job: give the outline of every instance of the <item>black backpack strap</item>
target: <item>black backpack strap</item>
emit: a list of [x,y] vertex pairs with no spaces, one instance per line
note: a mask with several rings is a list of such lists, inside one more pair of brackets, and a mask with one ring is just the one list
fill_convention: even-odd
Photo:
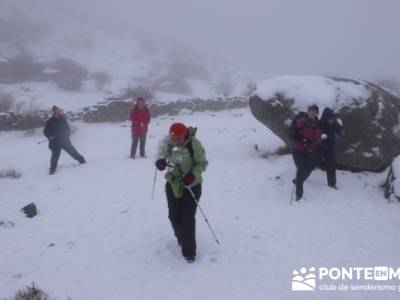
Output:
[[192,144],[192,140],[190,138],[190,141],[186,144],[186,148],[187,148],[193,160],[194,156],[194,153]]
[[194,158],[194,153],[192,143],[192,138],[195,137],[197,131],[197,127],[192,127],[191,125],[188,129],[188,135],[190,138],[189,142],[186,144],[186,148],[187,148],[192,158],[193,160]]
[[288,135],[290,140],[299,141],[301,141],[302,140],[302,136],[299,131],[297,127],[297,122],[299,119],[307,116],[307,113],[303,112],[299,112],[294,118],[292,121],[291,125],[289,126]]

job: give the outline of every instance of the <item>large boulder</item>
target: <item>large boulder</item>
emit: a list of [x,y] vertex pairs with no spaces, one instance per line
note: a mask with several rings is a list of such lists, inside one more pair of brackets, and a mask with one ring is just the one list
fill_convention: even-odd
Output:
[[400,99],[388,91],[375,84],[361,80],[354,80],[330,77],[316,76],[281,76],[266,80],[260,84],[250,98],[250,105],[251,111],[255,117],[289,145],[288,129],[293,118],[299,111],[306,111],[309,105],[315,103],[320,107],[320,112],[326,107],[332,108],[343,122],[346,137],[337,139],[336,155],[339,167],[356,171],[381,171],[390,165],[394,157],[400,154]]

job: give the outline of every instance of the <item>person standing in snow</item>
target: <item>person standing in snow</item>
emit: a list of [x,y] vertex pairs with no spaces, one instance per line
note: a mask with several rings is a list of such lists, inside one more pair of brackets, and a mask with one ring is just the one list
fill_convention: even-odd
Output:
[[303,183],[310,175],[314,167],[314,153],[316,144],[320,142],[321,138],[321,131],[318,118],[319,108],[315,104],[308,107],[308,111],[307,114],[303,113],[298,115],[293,122],[289,134],[291,141],[293,153],[293,157],[297,170],[294,182],[296,186],[296,201],[302,200],[303,194]]
[[71,132],[67,120],[61,114],[61,110],[56,106],[52,106],[52,116],[47,122],[43,131],[44,135],[48,138],[49,142],[49,147],[52,153],[51,156],[50,169],[49,174],[52,175],[55,173],[57,166],[58,160],[60,156],[62,149],[81,164],[86,162],[84,157],[75,149],[70,140],[70,136]]
[[170,128],[169,135],[161,142],[158,157],[159,157],[155,164],[158,170],[162,171],[167,168],[167,173],[165,174],[166,184],[166,194],[168,205],[168,216],[179,245],[180,245],[182,254],[188,262],[194,262],[196,254],[195,223],[195,217],[197,205],[189,190],[190,188],[199,202],[202,191],[202,173],[206,168],[208,164],[203,146],[200,142],[194,135],[195,131],[181,123],[173,123]]
[[337,189],[336,184],[336,169],[335,148],[335,144],[336,134],[343,136],[344,134],[343,127],[337,120],[333,111],[329,108],[324,108],[320,121],[321,135],[322,141],[316,146],[315,158],[315,162],[317,166],[324,160],[326,165],[327,179],[328,186]]
[[132,123],[132,141],[130,153],[130,158],[135,159],[136,152],[138,143],[140,143],[140,156],[145,158],[145,149],[146,137],[148,129],[148,125],[150,122],[150,112],[148,108],[145,104],[145,101],[143,97],[138,97],[136,103],[132,109],[131,108],[130,119]]

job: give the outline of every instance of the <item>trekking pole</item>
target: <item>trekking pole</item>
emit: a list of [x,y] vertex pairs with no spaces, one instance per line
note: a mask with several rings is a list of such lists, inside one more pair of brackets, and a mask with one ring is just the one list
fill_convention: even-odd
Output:
[[195,195],[194,195],[193,191],[190,187],[186,187],[189,191],[191,194],[193,198],[196,203],[197,206],[201,212],[201,215],[202,213],[204,219],[208,226],[217,244],[220,245],[219,241],[216,236],[206,216],[204,212],[199,204],[199,202]]
[[293,201],[294,192],[295,188],[295,183],[293,183],[293,187],[291,193],[290,201],[290,205],[292,205]]
[[154,175],[153,184],[151,198],[152,200],[153,198],[155,187],[157,172],[157,167],[155,167],[155,171]]
[[41,141],[37,143],[38,145],[44,143],[48,141],[48,139]]

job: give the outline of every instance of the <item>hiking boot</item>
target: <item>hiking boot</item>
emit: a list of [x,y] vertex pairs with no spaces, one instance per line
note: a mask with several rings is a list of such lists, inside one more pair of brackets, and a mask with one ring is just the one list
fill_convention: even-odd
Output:
[[195,256],[184,256],[185,260],[189,263],[191,263],[195,262]]
[[49,171],[49,175],[54,175],[55,171],[55,169],[50,169]]
[[80,164],[85,164],[86,162],[86,161],[84,157],[82,157],[79,161]]

